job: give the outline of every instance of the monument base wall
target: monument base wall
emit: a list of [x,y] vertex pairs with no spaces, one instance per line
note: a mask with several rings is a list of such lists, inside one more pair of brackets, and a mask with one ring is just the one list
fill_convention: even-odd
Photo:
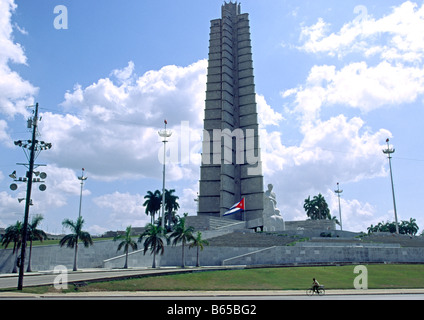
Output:
[[285,221],[285,230],[317,230],[327,231],[336,230],[336,223],[332,220],[311,220],[307,219],[309,220],[295,221]]
[[[273,265],[296,264],[326,264],[349,263],[424,263],[424,247],[402,247],[397,244],[374,244],[356,243],[352,244],[299,242],[294,246],[255,247],[253,242],[252,247],[216,246],[205,246],[204,250],[200,252],[200,264],[204,266],[243,265]],[[111,241],[104,241],[103,243],[97,242],[90,248],[80,247],[78,258],[78,268],[123,268],[125,256],[116,250],[118,243]],[[59,265],[63,265],[72,270],[73,258],[73,250],[57,246],[33,247],[31,266],[34,271],[52,270]],[[181,266],[182,247],[168,245],[163,256],[157,255],[156,263],[158,267]],[[130,252],[128,261],[129,267],[152,267],[152,256],[147,252],[145,256],[141,250],[134,252]],[[0,250],[0,273],[11,273],[13,266],[14,256],[11,249]],[[185,247],[185,266],[196,266],[197,250]]]

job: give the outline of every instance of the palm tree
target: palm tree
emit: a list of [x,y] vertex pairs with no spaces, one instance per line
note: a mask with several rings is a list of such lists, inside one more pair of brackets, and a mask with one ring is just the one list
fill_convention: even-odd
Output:
[[324,197],[319,192],[318,196],[314,196],[312,200],[310,199],[310,195],[304,202],[304,208],[308,217],[313,220],[326,219],[331,219],[330,211],[328,207],[328,205]]
[[[416,223],[416,219],[410,218],[410,220],[408,221],[401,221],[401,223],[399,223],[399,233],[402,234],[416,235],[419,229],[418,225]],[[386,223],[380,222],[375,226],[371,225],[371,226],[367,228],[368,232],[368,233],[379,232],[386,232],[395,233],[396,231],[396,226],[395,222],[391,222],[387,221]]]
[[124,269],[128,269],[128,254],[130,246],[133,250],[137,250],[137,243],[133,240],[131,236],[132,228],[131,226],[128,226],[124,235],[118,235],[114,237],[114,241],[116,241],[120,239],[122,239],[118,246],[117,251],[121,250],[123,248],[126,255],[124,267]]
[[173,245],[177,245],[180,242],[182,242],[182,262],[181,267],[183,268],[185,267],[184,254],[184,248],[186,243],[191,241],[194,239],[193,234],[194,228],[191,226],[186,227],[186,218],[188,214],[189,213],[184,213],[184,215],[182,219],[181,217],[176,225],[174,230],[170,236],[170,238],[174,238],[172,242]]
[[151,254],[153,254],[153,259],[152,268],[156,268],[156,254],[160,252],[161,256],[164,252],[164,243],[162,239],[162,228],[151,223],[146,226],[145,232],[139,236],[138,242],[142,242],[143,238],[146,237],[146,238],[143,244],[144,248],[144,255],[150,248]]
[[318,212],[318,219],[331,219],[330,212],[328,205],[324,197],[319,192],[318,196],[314,196],[315,205],[316,205]]
[[151,221],[152,225],[154,222],[154,218],[155,214],[159,211],[161,207],[162,197],[161,192],[157,189],[154,193],[150,191],[148,191],[146,196],[143,198],[147,200],[142,205],[146,207],[145,211],[146,215],[151,215]]
[[338,217],[332,216],[331,215],[330,220],[334,221],[334,223],[340,226],[340,223],[337,218]]
[[[419,229],[419,228],[416,222],[416,219],[410,218],[410,220],[409,221],[405,221],[406,227],[406,234],[415,235],[416,235]],[[404,222],[403,220],[402,222]]]
[[79,216],[76,222],[72,221],[68,219],[63,220],[62,225],[65,227],[71,229],[72,233],[65,236],[60,240],[59,244],[62,248],[66,244],[68,248],[75,248],[74,260],[73,271],[77,271],[77,263],[78,241],[81,240],[86,248],[93,244],[93,241],[90,234],[88,232],[82,231],[82,227],[84,222],[83,217]]
[[193,242],[189,245],[189,248],[197,247],[197,260],[196,267],[200,267],[199,258],[199,249],[203,251],[204,245],[209,245],[209,243],[207,240],[203,239],[202,238],[202,234],[201,232],[197,232],[196,237],[193,238]]
[[377,232],[377,226],[374,226],[372,223],[370,227],[367,227],[367,233],[370,234],[374,232]]
[[310,198],[310,196],[308,196],[308,198],[304,200],[304,206],[303,204],[304,210],[305,210],[308,217],[310,217],[314,215],[315,213],[315,207],[313,202]]
[[165,209],[166,213],[165,220],[167,221],[168,225],[168,230],[171,230],[171,222],[175,223],[177,220],[175,216],[175,213],[180,207],[177,201],[179,197],[172,194],[176,191],[173,189],[169,190],[165,189]]
[[15,243],[14,244],[14,245],[12,253],[16,254],[15,255],[15,258],[12,273],[17,273],[18,257],[18,252],[21,246],[22,242],[23,224],[21,221],[17,221],[15,224],[10,226],[5,229],[5,233],[2,239],[2,244],[6,249],[10,243],[11,242]]
[[28,226],[28,237],[30,241],[30,245],[29,256],[28,261],[27,272],[31,272],[31,264],[32,248],[33,240],[37,240],[42,241],[48,238],[46,234],[43,230],[37,229],[38,225],[40,224],[43,219],[43,215],[35,215],[32,219],[31,223]]

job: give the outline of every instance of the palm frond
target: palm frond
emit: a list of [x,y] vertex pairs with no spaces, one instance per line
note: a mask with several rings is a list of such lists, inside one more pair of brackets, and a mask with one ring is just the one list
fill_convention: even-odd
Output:
[[68,248],[74,248],[77,241],[77,238],[75,234],[67,234],[69,235],[65,235],[59,242],[60,247],[62,247],[66,244]]

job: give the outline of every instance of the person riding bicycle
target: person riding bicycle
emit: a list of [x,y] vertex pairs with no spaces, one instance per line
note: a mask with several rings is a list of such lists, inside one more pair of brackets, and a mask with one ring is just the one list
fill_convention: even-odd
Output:
[[313,291],[318,293],[318,289],[320,286],[319,282],[314,278],[313,277],[312,289]]

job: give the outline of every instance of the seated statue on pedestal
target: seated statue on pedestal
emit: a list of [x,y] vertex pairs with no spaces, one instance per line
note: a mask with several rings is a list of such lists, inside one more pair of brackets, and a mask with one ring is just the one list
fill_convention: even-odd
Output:
[[277,207],[276,194],[272,191],[273,185],[268,183],[268,190],[264,194],[264,209],[263,213],[264,225],[264,231],[285,231],[285,224],[283,219],[281,215],[280,216],[280,211]]

